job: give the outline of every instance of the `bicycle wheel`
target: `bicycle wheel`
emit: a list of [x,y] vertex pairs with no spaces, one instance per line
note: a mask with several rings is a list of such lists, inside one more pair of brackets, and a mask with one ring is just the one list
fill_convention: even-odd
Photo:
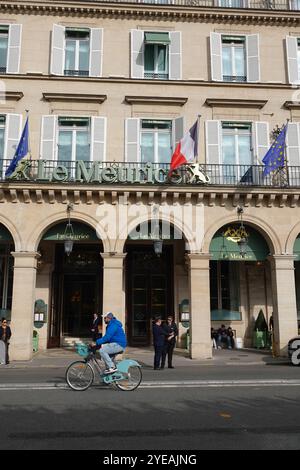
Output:
[[95,374],[93,369],[91,365],[84,361],[76,361],[69,366],[66,372],[65,378],[67,383],[73,390],[78,391],[83,391],[89,388],[92,383],[93,383]]
[[141,367],[135,366],[131,366],[128,371],[128,375],[122,380],[118,381],[115,382],[116,387],[124,391],[132,391],[136,389],[140,384],[142,379],[142,374]]

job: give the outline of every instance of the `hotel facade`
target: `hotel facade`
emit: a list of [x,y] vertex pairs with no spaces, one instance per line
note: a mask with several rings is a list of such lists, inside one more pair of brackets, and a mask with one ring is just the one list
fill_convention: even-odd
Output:
[[[212,354],[211,327],[231,326],[244,347],[252,347],[255,320],[261,310],[267,322],[273,314],[275,351],[285,356],[288,340],[297,334],[300,315],[300,2],[296,0],[242,0],[54,1],[0,0],[0,248],[1,266],[0,291],[1,313],[12,321],[11,359],[29,360],[33,353],[33,330],[38,332],[40,350],[63,346],[88,336],[93,313],[111,311],[123,322],[130,346],[151,345],[151,321],[154,316],[174,315],[180,330],[178,345],[189,350],[191,358],[210,358]],[[199,123],[198,161],[168,176],[170,158],[177,143],[197,119]],[[286,166],[265,176],[262,160],[281,127],[287,120]],[[5,178],[5,171],[14,155],[26,120],[26,109],[29,117],[30,154],[10,178]],[[69,253],[64,252],[71,239],[74,245]]]

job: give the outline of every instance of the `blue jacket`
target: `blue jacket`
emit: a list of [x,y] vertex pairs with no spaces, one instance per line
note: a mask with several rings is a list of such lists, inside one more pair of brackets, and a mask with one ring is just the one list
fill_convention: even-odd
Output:
[[99,346],[106,343],[116,343],[120,345],[124,350],[127,344],[125,333],[122,327],[122,323],[114,317],[108,324],[107,326],[105,335],[103,337],[96,340],[96,344]]

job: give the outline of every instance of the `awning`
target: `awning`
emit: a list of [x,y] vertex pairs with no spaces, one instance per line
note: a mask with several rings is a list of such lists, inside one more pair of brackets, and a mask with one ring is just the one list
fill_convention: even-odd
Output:
[[[70,237],[75,241],[83,241],[87,242],[92,241],[100,241],[95,230],[88,226],[79,222],[71,222],[74,234],[74,237]],[[57,224],[49,229],[44,235],[42,239],[49,241],[64,241],[65,237],[65,231],[67,222]]]
[[154,32],[156,33],[145,32],[145,44],[170,44],[171,40],[170,42],[169,33],[167,32]]

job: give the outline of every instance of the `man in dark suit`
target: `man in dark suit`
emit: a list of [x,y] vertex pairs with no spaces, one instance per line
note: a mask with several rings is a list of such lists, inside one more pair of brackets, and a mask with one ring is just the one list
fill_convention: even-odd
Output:
[[178,334],[178,329],[176,324],[173,320],[173,318],[170,314],[167,319],[167,322],[163,327],[166,333],[164,349],[163,351],[162,358],[161,368],[163,369],[165,365],[166,356],[168,356],[168,368],[175,368],[172,364],[173,351],[176,343],[176,338]]
[[2,340],[4,342],[5,346],[5,363],[8,364],[9,364],[9,356],[8,351],[9,345],[9,341],[11,337],[11,330],[7,323],[7,320],[3,317],[1,322],[0,331],[0,340]]
[[162,321],[160,317],[156,317],[153,326],[153,341],[155,353],[154,358],[154,370],[159,370],[160,368],[161,361],[165,343],[165,338],[167,334],[165,330],[163,329],[162,325]]

